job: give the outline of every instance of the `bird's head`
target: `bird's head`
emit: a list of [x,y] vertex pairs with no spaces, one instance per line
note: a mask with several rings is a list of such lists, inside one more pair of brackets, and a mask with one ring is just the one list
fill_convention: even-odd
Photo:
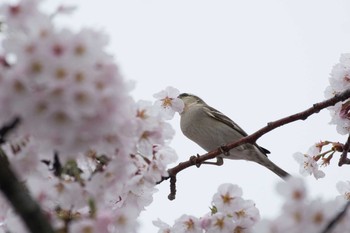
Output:
[[183,101],[185,106],[184,107],[183,113],[184,112],[192,105],[201,104],[205,102],[200,98],[197,96],[187,93],[183,93],[178,96],[178,98],[179,98]]

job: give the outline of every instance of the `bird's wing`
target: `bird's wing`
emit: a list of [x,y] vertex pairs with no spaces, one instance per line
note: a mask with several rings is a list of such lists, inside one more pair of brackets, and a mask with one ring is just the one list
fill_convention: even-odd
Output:
[[[205,107],[209,111],[205,111],[209,116],[227,125],[235,130],[239,133],[244,137],[248,136],[248,134],[240,127],[233,121],[225,115],[219,111],[214,108],[213,108],[209,106]],[[270,151],[264,148],[259,146],[255,143],[253,144],[265,155],[270,153]]]
[[232,128],[242,135],[244,137],[249,135],[233,121],[225,115],[219,111],[209,106],[208,107],[204,107],[209,111],[205,111],[208,115],[216,120],[221,122]]

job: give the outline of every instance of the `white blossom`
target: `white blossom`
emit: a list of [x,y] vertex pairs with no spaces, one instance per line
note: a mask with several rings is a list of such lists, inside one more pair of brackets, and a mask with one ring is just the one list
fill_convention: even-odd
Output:
[[241,198],[242,194],[242,189],[236,185],[226,183],[219,186],[218,191],[213,197],[213,204],[218,210],[223,212],[230,213],[230,212],[234,206],[238,205],[243,199]]
[[199,219],[193,216],[187,215],[183,215],[178,219],[176,220],[174,225],[173,228],[173,233],[202,233],[202,230],[200,226],[200,222]]
[[341,197],[346,200],[350,201],[350,181],[339,181],[336,185],[336,187],[339,193],[340,193],[340,197]]
[[317,179],[322,178],[326,175],[325,174],[324,172],[319,170],[319,166],[316,159],[319,153],[318,148],[315,147],[317,146],[312,146],[306,154],[303,154],[299,152],[295,153],[293,156],[300,166],[299,169],[300,174],[305,175],[303,176],[312,175]]
[[[346,90],[350,88],[350,53],[346,53],[341,55],[339,63],[334,66],[332,70],[331,75],[329,79],[330,85],[326,88],[325,93],[326,98],[330,98],[337,94]],[[340,102],[335,105],[328,108],[330,112],[332,118],[329,124],[335,124],[337,129],[338,133],[345,135],[345,134],[349,134],[350,130],[350,104],[349,99],[342,102]]]
[[159,100],[156,102],[156,106],[160,107],[163,111],[165,119],[170,119],[174,117],[175,112],[177,112],[181,113],[184,107],[184,103],[181,99],[177,98],[179,96],[180,92],[175,88],[171,87],[167,87],[166,89],[154,95],[154,97]]

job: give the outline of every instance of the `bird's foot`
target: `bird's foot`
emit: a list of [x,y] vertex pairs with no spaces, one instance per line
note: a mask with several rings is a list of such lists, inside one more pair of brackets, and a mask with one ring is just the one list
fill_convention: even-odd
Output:
[[220,157],[215,158],[218,160],[215,162],[207,162],[209,161],[202,162],[202,164],[206,164],[219,166],[223,165],[224,161],[223,163],[223,159],[224,158]]
[[223,155],[224,153],[225,156],[229,156],[230,154],[229,153],[230,149],[227,149],[229,148],[225,145],[227,144],[224,144],[219,147],[219,148]]
[[190,157],[190,160],[191,164],[195,165],[198,169],[200,167],[202,163],[198,161],[198,159],[200,156],[198,153],[195,157],[194,155]]
[[202,162],[198,161],[198,158],[201,156],[197,154],[196,156],[191,156],[190,159],[191,164],[194,165],[199,168],[202,164],[206,164],[219,166],[223,165],[224,161],[223,163],[223,159],[222,157],[218,157],[216,158],[217,160],[216,162],[212,162],[206,161]]

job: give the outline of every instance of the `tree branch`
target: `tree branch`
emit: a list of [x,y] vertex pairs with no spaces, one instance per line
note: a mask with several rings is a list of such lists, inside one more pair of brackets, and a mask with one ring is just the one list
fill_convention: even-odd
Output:
[[340,158],[338,165],[339,166],[341,166],[345,164],[350,164],[350,159],[346,157],[349,151],[350,147],[350,133],[346,142],[343,147],[343,151]]
[[44,215],[39,206],[32,198],[25,187],[17,178],[14,173],[10,168],[7,159],[7,157],[3,150],[0,147],[0,189],[5,195],[8,200],[25,223],[30,231],[33,233],[54,233],[53,229],[50,225],[48,219]]
[[[339,102],[347,100],[350,96],[350,89],[336,95],[332,98],[315,104],[311,107],[303,111],[283,118],[269,123],[264,127],[254,133],[243,138],[235,142],[230,143],[224,146],[197,157],[193,156],[187,161],[179,163],[178,165],[168,170],[169,177],[163,177],[161,181],[157,182],[159,183],[170,178],[175,176],[181,171],[191,166],[200,164],[207,160],[215,158],[222,153],[223,150],[228,151],[240,145],[247,143],[255,143],[260,137],[269,132],[277,128],[295,121],[300,120],[305,120],[311,115],[317,113],[323,109],[334,105]],[[175,193],[171,193],[169,196],[175,198]],[[174,188],[171,189],[174,190]]]
[[328,233],[332,231],[334,227],[338,222],[342,220],[342,219],[345,215],[350,205],[350,201],[348,201],[341,212],[338,213],[328,224],[324,229],[322,232],[323,233]]
[[[14,173],[11,169],[7,156],[0,146],[0,189],[27,226],[29,230],[33,233],[54,233],[53,229],[49,223],[48,219],[44,215],[39,206],[29,194],[29,193],[25,186],[19,181]],[[9,123],[4,125],[0,130],[0,145],[6,141],[5,139],[8,133],[15,128],[18,124],[20,120],[17,116]]]
[[0,128],[0,144],[1,144],[5,143],[6,139],[6,137],[9,133],[11,131],[20,123],[20,119],[19,117],[15,117],[12,121],[6,124]]

